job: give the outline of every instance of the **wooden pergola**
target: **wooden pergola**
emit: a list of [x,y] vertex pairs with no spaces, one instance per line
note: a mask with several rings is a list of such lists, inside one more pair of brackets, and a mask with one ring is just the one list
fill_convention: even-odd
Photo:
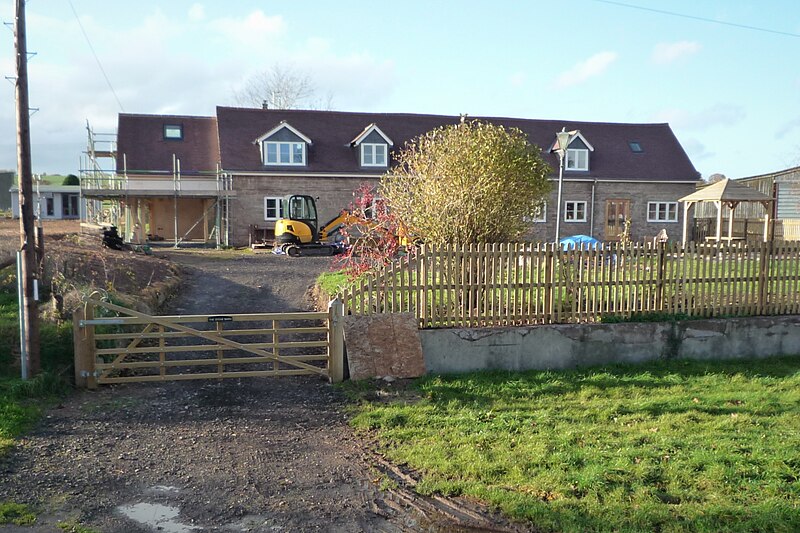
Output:
[[[726,178],[682,198],[678,200],[684,203],[684,211],[682,241],[685,245],[687,240],[688,226],[688,212],[692,205],[699,202],[713,202],[717,209],[717,218],[715,242],[719,243],[722,240],[733,240],[733,216],[735,208],[742,202],[759,202],[765,207],[764,228],[764,242],[768,240],[769,221],[773,199],[757,190]],[[722,237],[722,218],[723,206],[728,207],[729,211],[727,238]]]

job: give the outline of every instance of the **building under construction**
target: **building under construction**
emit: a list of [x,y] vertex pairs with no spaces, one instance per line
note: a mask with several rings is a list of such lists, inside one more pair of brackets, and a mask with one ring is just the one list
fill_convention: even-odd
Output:
[[87,146],[81,166],[81,192],[87,203],[85,222],[89,225],[114,225],[127,242],[138,243],[165,241],[177,246],[188,243],[200,243],[221,246],[229,244],[229,202],[232,195],[230,176],[220,170],[216,118],[210,117],[163,116],[157,124],[152,120],[152,116],[120,114],[118,133],[97,133],[87,122]]

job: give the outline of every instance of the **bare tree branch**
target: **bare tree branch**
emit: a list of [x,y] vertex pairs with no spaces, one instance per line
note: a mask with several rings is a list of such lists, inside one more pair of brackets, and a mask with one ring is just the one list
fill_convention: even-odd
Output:
[[291,66],[276,64],[269,69],[258,73],[249,78],[240,90],[234,92],[234,99],[237,105],[252,107],[260,107],[265,106],[271,109],[331,109],[332,95],[328,93],[322,102],[315,100],[316,92],[316,87],[310,76],[297,70]]

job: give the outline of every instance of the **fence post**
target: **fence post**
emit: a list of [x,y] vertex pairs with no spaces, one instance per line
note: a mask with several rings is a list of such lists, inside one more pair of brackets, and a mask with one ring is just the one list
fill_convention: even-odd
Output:
[[554,278],[553,274],[555,250],[554,245],[548,243],[545,247],[545,271],[543,307],[545,323],[547,324],[555,322],[554,309]]
[[342,302],[338,298],[329,302],[329,331],[328,335],[329,347],[329,361],[328,365],[329,381],[332,383],[338,383],[343,381],[344,377],[344,336],[343,329],[344,307]]
[[666,258],[667,244],[664,242],[660,242],[656,245],[658,246],[656,292],[656,300],[655,304],[656,310],[660,312],[664,310],[664,295],[666,271]]
[[772,242],[762,242],[760,248],[759,274],[758,281],[758,302],[757,315],[768,315],[768,303],[769,286],[768,275],[772,258]]
[[97,389],[97,381],[95,371],[95,354],[94,325],[82,325],[82,321],[94,319],[94,307],[91,303],[87,303],[86,305],[77,309],[73,314],[74,363],[75,371],[75,384],[77,388]]

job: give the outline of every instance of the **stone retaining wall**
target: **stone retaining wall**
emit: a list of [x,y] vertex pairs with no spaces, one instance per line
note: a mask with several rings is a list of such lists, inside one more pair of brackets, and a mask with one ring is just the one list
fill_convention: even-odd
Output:
[[795,316],[692,320],[678,322],[556,325],[504,328],[420,330],[420,334],[427,373],[456,373],[492,369],[510,370],[561,369],[619,363],[633,363],[675,358],[716,360],[733,359],[755,359],[774,356],[800,355],[800,317]]

